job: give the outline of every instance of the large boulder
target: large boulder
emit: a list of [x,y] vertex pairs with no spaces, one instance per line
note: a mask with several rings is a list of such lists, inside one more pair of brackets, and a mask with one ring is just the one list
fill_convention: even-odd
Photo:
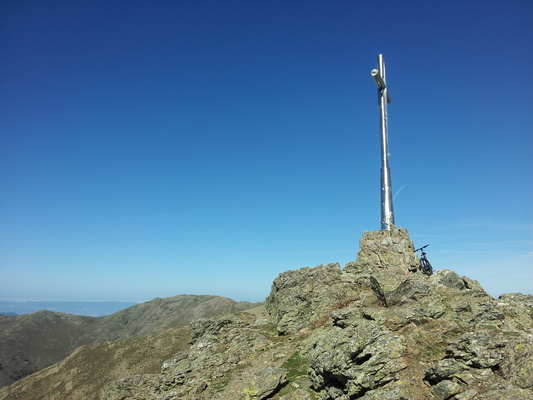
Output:
[[328,309],[336,307],[341,302],[351,298],[357,298],[360,288],[351,276],[342,272],[339,263],[320,265],[314,268],[303,268],[299,270],[292,270],[281,274],[274,280],[270,294],[266,300],[265,305],[270,315],[278,323],[278,330],[280,334],[285,334],[298,331],[318,322]]
[[519,331],[524,331],[533,332],[533,295],[526,295],[519,293],[514,293],[510,294],[505,294],[500,296],[496,302],[497,309],[502,313],[505,318],[505,322],[507,329],[511,329]]
[[485,330],[466,332],[446,348],[446,356],[430,367],[425,374],[425,378],[432,386],[432,390],[435,397],[440,400],[455,399],[476,399],[495,400],[503,398],[514,399],[533,399],[533,338],[532,334],[498,332]]
[[396,374],[407,366],[401,355],[405,348],[401,337],[393,334],[381,325],[373,321],[362,320],[356,325],[345,328],[335,328],[324,331],[314,339],[310,349],[306,354],[310,361],[309,375],[314,388],[322,398],[337,398],[343,396],[350,398],[360,398],[364,393],[379,388],[396,379]]
[[360,243],[360,249],[357,255],[356,263],[349,267],[355,272],[375,272],[376,270],[385,269],[389,272],[392,270],[397,270],[403,273],[409,271],[413,272],[417,270],[419,265],[418,257],[414,251],[415,249],[407,230],[393,225],[391,230],[370,231],[364,231]]
[[286,376],[288,371],[283,368],[268,366],[255,374],[252,380],[250,380],[243,390],[244,400],[261,400],[269,398],[283,387],[287,382]]

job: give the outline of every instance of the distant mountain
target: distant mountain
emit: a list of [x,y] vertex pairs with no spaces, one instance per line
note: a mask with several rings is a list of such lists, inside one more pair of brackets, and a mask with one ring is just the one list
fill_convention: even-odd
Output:
[[0,371],[0,386],[8,385],[17,380],[31,374],[56,362],[67,356],[78,346],[90,343],[81,339],[84,334],[97,320],[96,318],[44,311],[17,316],[10,316],[0,315],[0,363],[2,367]]
[[43,310],[35,313],[15,316],[0,315],[0,386],[6,386],[17,380],[51,365],[66,357],[79,346],[93,344],[111,340],[120,340],[154,334],[172,328],[189,324],[193,320],[229,312],[234,312],[253,307],[255,303],[239,302],[217,296],[181,295],[168,298],[158,298],[148,302],[136,305],[108,316],[95,318]]
[[43,310],[66,313],[75,315],[96,317],[108,315],[132,306],[139,303],[130,302],[108,301],[20,301],[16,301],[0,300],[0,315],[17,315],[28,314]]

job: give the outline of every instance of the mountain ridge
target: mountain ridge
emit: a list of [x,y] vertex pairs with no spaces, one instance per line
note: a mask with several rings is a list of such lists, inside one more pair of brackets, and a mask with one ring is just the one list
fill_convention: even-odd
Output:
[[239,302],[223,297],[208,295],[179,295],[167,298],[159,298],[133,306],[104,317],[94,317],[80,316],[43,310],[34,313],[17,316],[0,315],[0,386],[6,386],[23,377],[34,373],[63,359],[80,346],[99,343],[110,340],[120,340],[157,333],[173,327],[186,325],[195,319],[214,315],[224,312],[230,312],[252,307],[255,303]]

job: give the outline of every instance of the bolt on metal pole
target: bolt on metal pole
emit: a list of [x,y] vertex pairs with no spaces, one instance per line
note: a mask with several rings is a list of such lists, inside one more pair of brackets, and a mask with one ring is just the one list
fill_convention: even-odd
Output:
[[378,57],[378,68],[370,71],[378,87],[378,99],[380,110],[381,151],[381,230],[390,230],[394,222],[393,200],[392,193],[391,177],[388,159],[389,155],[388,146],[388,132],[387,103],[391,102],[390,97],[386,83],[386,75],[384,58],[381,53]]

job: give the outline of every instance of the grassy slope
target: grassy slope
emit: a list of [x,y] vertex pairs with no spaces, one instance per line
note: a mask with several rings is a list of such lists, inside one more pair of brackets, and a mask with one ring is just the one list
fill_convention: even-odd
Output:
[[63,360],[35,374],[16,382],[8,387],[0,389],[0,400],[17,399],[37,399],[41,398],[54,399],[60,392],[63,398],[74,400],[96,399],[102,387],[109,382],[132,375],[158,373],[163,361],[169,358],[177,352],[187,348],[190,337],[190,331],[188,327],[180,327],[170,329],[160,333],[144,337],[112,342],[108,342],[80,347],[72,354]]

